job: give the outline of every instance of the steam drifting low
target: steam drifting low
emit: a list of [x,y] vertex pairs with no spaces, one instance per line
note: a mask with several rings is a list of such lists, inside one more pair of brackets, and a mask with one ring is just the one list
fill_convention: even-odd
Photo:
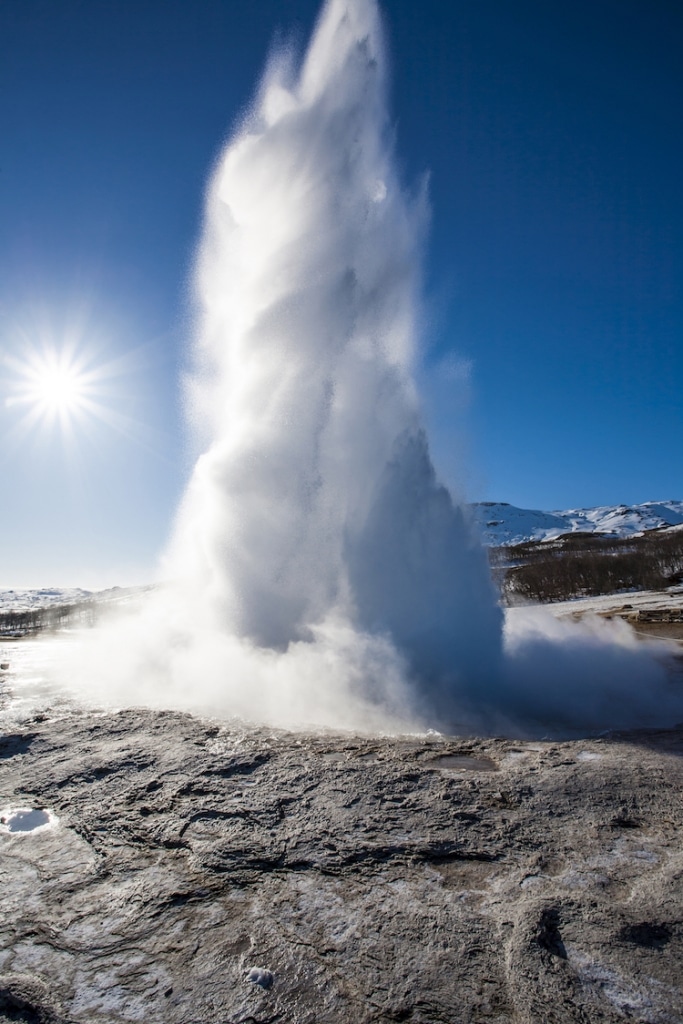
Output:
[[386,58],[376,0],[328,0],[302,63],[282,50],[272,57],[250,112],[221,155],[208,188],[204,232],[196,261],[196,291],[200,312],[188,393],[192,422],[203,446],[181,507],[164,569],[176,583],[155,596],[140,616],[102,628],[80,656],[80,679],[101,681],[113,699],[203,709],[286,726],[319,724],[346,728],[543,731],[639,724],[683,712],[663,663],[625,636],[592,632],[558,636],[554,625],[503,621],[484,552],[465,513],[435,477],[412,376],[419,330],[420,256],[428,214],[424,187],[407,192],[398,181],[387,109]]

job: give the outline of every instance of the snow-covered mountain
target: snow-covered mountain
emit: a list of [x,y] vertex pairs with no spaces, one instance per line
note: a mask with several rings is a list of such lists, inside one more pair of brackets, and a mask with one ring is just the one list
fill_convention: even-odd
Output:
[[492,547],[515,544],[531,540],[550,540],[564,534],[575,532],[590,532],[622,537],[632,536],[653,529],[683,525],[683,501],[672,500],[634,505],[602,506],[591,508],[549,512],[519,508],[504,502],[486,502],[476,503],[471,506],[475,519],[479,525],[484,543]]

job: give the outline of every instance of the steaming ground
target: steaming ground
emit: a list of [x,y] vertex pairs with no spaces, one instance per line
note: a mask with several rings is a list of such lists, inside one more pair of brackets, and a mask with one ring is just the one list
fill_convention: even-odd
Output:
[[488,562],[471,517],[435,477],[412,375],[420,340],[420,258],[427,217],[426,189],[405,190],[397,173],[387,101],[386,63],[380,15],[375,0],[328,0],[301,65],[289,51],[273,54],[251,110],[219,158],[207,191],[205,224],[196,262],[197,327],[187,401],[201,449],[177,518],[164,569],[175,584],[151,596],[138,612],[103,625],[64,657],[55,675],[84,700],[188,709],[291,728],[315,726],[366,731],[565,735],[631,725],[668,725],[683,718],[683,695],[665,646],[636,644],[630,632],[617,626],[560,624],[542,612],[503,615],[489,573]]
[[588,615],[579,622],[554,616],[549,609],[535,606],[507,610],[503,656],[496,682],[484,693],[450,682],[448,707],[437,692],[430,708],[420,679],[411,676],[405,662],[387,638],[364,636],[332,622],[311,640],[295,643],[285,652],[268,651],[211,630],[199,635],[170,622],[167,598],[105,622],[99,629],[3,645],[2,653],[12,666],[6,675],[12,694],[4,715],[21,720],[46,707],[65,701],[92,708],[137,706],[183,710],[220,719],[294,729],[313,728],[369,734],[426,734],[430,729],[443,734],[536,738],[586,736],[620,728],[670,727],[683,719],[683,675],[675,644],[640,640],[628,624]]

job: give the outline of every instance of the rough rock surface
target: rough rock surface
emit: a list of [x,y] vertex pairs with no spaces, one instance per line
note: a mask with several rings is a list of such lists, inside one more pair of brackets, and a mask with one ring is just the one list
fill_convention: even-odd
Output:
[[681,849],[683,730],[613,736],[591,741],[530,743],[432,738],[374,739],[332,735],[297,735],[219,725],[180,714],[128,710],[117,713],[59,712],[38,715],[0,743],[0,797],[7,807],[49,808],[60,822],[28,833],[0,833],[2,908],[0,955],[0,1019],[36,1023],[138,1021],[186,1024],[381,1022],[537,1024],[638,1021],[667,1024],[683,1020],[683,853]]

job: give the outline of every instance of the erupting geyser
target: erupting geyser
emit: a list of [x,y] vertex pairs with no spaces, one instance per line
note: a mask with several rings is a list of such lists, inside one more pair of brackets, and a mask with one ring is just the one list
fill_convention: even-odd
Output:
[[626,626],[560,624],[548,617],[508,617],[505,630],[483,550],[466,515],[435,477],[412,378],[419,328],[420,253],[427,216],[423,187],[408,195],[397,178],[386,98],[386,66],[380,17],[375,0],[328,0],[302,64],[285,51],[272,58],[250,113],[219,158],[208,190],[206,220],[195,271],[198,318],[194,370],[187,390],[191,415],[204,447],[185,494],[165,568],[174,584],[155,595],[140,615],[98,630],[67,678],[80,678],[88,694],[98,683],[113,700],[211,711],[284,726],[319,725],[371,730],[427,726],[441,729],[563,734],[613,726],[668,724],[683,716],[683,701],[658,653],[639,645]]
[[282,650],[294,641],[307,640],[331,615],[368,634],[388,636],[423,680],[471,678],[492,670],[500,653],[501,620],[483,551],[463,513],[435,478],[411,377],[418,317],[419,253],[425,217],[425,195],[406,196],[396,177],[387,112],[385,58],[379,14],[374,0],[329,0],[299,72],[285,54],[271,61],[251,114],[220,157],[209,189],[205,233],[199,254],[197,280],[202,313],[197,344],[199,370],[192,384],[192,409],[212,439],[208,451],[199,459],[182,509],[173,557],[216,626],[261,646]]

